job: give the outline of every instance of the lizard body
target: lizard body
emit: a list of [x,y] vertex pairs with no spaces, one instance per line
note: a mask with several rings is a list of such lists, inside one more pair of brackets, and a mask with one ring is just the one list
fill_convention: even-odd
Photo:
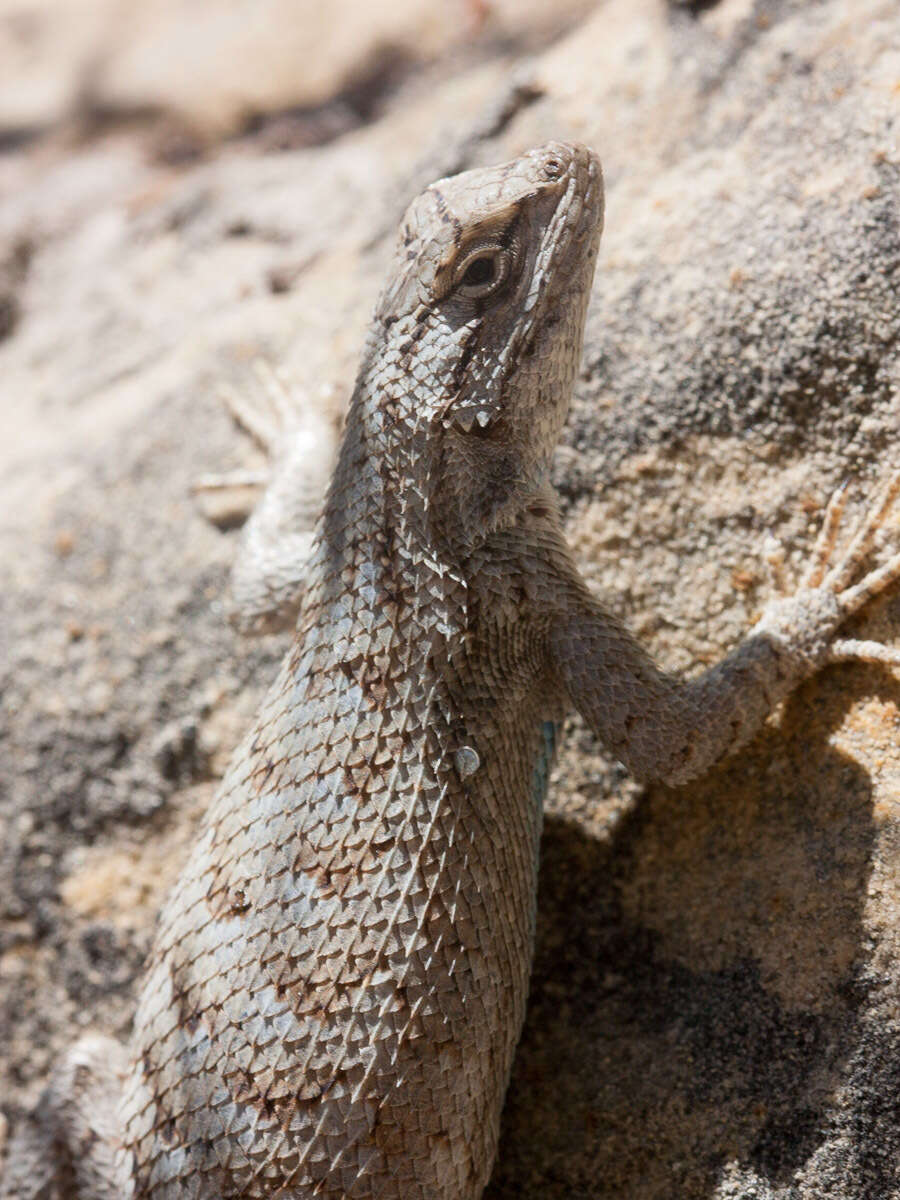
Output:
[[853,580],[900,479],[838,565],[830,564],[841,501],[834,502],[804,588],[772,604],[759,624],[724,662],[688,682],[666,675],[591,596],[565,543],[547,475],[577,371],[603,212],[600,164],[586,148],[553,143],[507,164],[438,181],[411,205],[365,349],[338,460],[310,552],[293,644],[249,734],[239,748],[159,923],[127,1053],[106,1039],[88,1038],[60,1065],[37,1119],[14,1141],[1,1196],[75,1195],[79,1200],[274,1197],[290,1200],[478,1200],[487,1182],[496,1150],[501,1105],[524,1015],[532,947],[547,723],[575,704],[612,751],[640,776],[678,782],[693,778],[747,738],[800,680],[837,657],[900,661],[896,651],[834,637],[843,619],[900,576],[900,555],[853,587]]

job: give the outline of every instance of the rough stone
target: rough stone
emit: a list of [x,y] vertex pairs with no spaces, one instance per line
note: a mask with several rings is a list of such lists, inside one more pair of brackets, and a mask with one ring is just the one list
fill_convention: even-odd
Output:
[[[361,26],[309,96],[294,87],[253,96],[249,126],[220,92],[195,107],[145,79],[149,102],[109,100],[106,118],[71,137],[81,40],[49,57],[42,104],[1,127],[32,132],[3,140],[0,181],[0,300],[13,315],[0,347],[0,1095],[8,1119],[36,1097],[54,1055],[86,1023],[123,1035],[153,916],[213,784],[284,648],[279,639],[246,645],[223,624],[221,592],[236,533],[206,522],[189,489],[204,472],[261,464],[228,422],[217,392],[252,386],[249,363],[262,354],[339,413],[401,204],[432,174],[501,159],[552,136],[592,143],[605,161],[609,208],[582,376],[555,474],[584,569],[667,665],[695,670],[727,649],[762,607],[768,586],[759,550],[769,533],[783,539],[788,570],[801,562],[831,487],[850,476],[854,509],[895,461],[900,422],[900,15],[892,0],[720,0],[720,4],[609,0],[594,11],[533,2],[517,35],[514,6],[462,4],[466,35],[445,34],[406,61],[368,109],[311,137],[275,123],[305,105],[335,116],[357,64],[377,61],[377,29]],[[696,787],[641,792],[573,720],[555,772],[544,842],[537,953],[529,1013],[506,1107],[501,1152],[488,1197],[552,1200],[885,1200],[900,1190],[900,943],[900,680],[874,668],[836,667],[801,690],[749,748]],[[109,98],[148,42],[146,31],[114,48],[99,79]],[[900,638],[900,596],[874,605],[863,626],[874,638]],[[159,153],[164,120],[201,133],[190,155]],[[136,28],[166,17],[169,40],[181,37],[172,6],[150,5]],[[240,79],[239,54],[222,83]]]

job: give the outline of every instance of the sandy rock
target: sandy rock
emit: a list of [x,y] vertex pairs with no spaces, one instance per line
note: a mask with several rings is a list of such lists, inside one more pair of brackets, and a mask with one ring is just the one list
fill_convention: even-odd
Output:
[[[340,95],[373,30],[329,43],[333,75],[308,95],[258,87],[263,40],[228,78],[242,105],[202,87],[208,143],[200,161],[162,162],[141,123],[98,130],[80,144],[32,141],[0,159],[0,265],[0,289],[17,313],[0,347],[0,1093],[9,1119],[36,1096],[54,1054],[87,1021],[125,1035],[156,899],[285,643],[243,644],[222,622],[222,586],[237,534],[203,519],[190,485],[207,471],[265,465],[233,429],[217,396],[223,387],[254,389],[253,360],[263,354],[338,418],[402,203],[437,173],[504,158],[549,137],[580,137],[600,150],[608,182],[607,222],[582,374],[555,475],[584,572],[669,666],[695,671],[730,647],[763,606],[768,588],[759,550],[771,533],[783,540],[788,571],[800,569],[831,487],[850,476],[853,514],[894,464],[900,423],[900,156],[900,16],[892,0],[721,0],[720,4],[609,0],[545,47],[551,6],[528,5],[520,39],[464,49],[445,25],[372,111],[323,145],[274,153],[264,134],[216,142],[249,96],[262,113]],[[747,749],[693,788],[639,790],[574,719],[568,725],[547,813],[533,994],[507,1103],[500,1156],[488,1197],[602,1200],[885,1200],[900,1190],[898,1087],[900,987],[900,680],[872,667],[835,667],[800,690]],[[176,7],[147,4],[102,87],[164,88],[133,67]],[[873,605],[859,629],[894,643],[900,635],[900,596]],[[514,6],[493,5],[490,20],[515,29]],[[70,101],[58,97],[42,111],[58,116]]]

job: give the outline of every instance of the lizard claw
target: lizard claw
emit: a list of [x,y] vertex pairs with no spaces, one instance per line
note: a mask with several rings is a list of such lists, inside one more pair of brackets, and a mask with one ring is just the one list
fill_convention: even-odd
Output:
[[847,615],[857,612],[877,596],[900,579],[900,552],[890,559],[882,566],[868,573],[855,586],[847,588],[838,594],[838,600],[843,612]]
[[891,648],[879,642],[853,639],[838,639],[830,644],[824,661],[828,664],[852,661],[880,664],[900,668],[900,648]]
[[766,568],[770,590],[781,596],[786,596],[790,593],[785,568],[786,556],[783,544],[777,539],[770,535],[766,539],[762,549],[762,558]]
[[[879,498],[862,522],[838,561],[825,573],[833,549],[837,527],[844,505],[846,486],[842,487],[829,504],[817,547],[827,546],[826,552],[820,553],[811,570],[811,576],[820,580],[819,586],[826,588],[835,595],[841,613],[846,617],[858,612],[877,596],[900,580],[900,553],[893,554],[885,563],[867,572],[854,584],[853,579],[872,550],[890,512],[900,494],[900,470],[889,478]],[[836,639],[828,649],[828,662],[854,660],[900,666],[900,649],[893,649],[876,642],[851,639]]]
[[820,531],[811,558],[809,567],[800,586],[811,589],[821,586],[822,582],[835,548],[839,528],[845,507],[849,483],[845,480],[832,495],[828,503]]
[[861,569],[875,547],[890,512],[900,494],[900,472],[896,472],[888,481],[878,498],[842,551],[835,557],[839,529],[847,498],[847,484],[842,484],[829,501],[809,565],[798,590],[791,597],[784,594],[781,557],[771,547],[778,544],[769,539],[762,554],[782,595],[767,608],[758,627],[774,633],[785,645],[793,641],[816,669],[824,664],[856,660],[895,667],[900,666],[900,650],[875,642],[835,636],[840,625],[888,588],[900,582],[900,553],[894,553],[882,564],[866,572]]
[[[891,510],[900,494],[900,471],[896,471],[887,482],[878,500],[866,516],[837,563],[825,574],[820,585],[835,593],[842,612],[848,616],[857,612],[900,579],[900,553],[896,553],[880,566],[868,572],[854,584],[853,580],[873,548]],[[834,504],[833,500],[826,514],[825,526],[829,526],[829,516]],[[841,498],[838,510],[838,519],[844,505]],[[829,540],[833,543],[835,534],[829,533]],[[872,661],[886,661],[883,657]]]
[[[236,425],[244,431],[268,456],[274,452],[279,435],[286,423],[283,407],[274,404],[274,392],[267,378],[258,389],[258,394],[251,399],[246,398],[227,386],[221,389],[220,398]],[[260,359],[253,362],[253,372],[258,383],[263,379]]]
[[[900,471],[896,471],[888,480],[879,499],[865,517],[846,549],[835,564],[825,575],[821,583],[836,593],[844,593],[857,573],[860,567],[873,548],[877,537],[900,492]],[[830,502],[823,527],[823,533],[834,523],[834,531],[829,533],[830,544],[833,550],[837,524],[844,507],[843,488],[837,495],[838,502],[836,515],[830,515],[835,504],[835,498]],[[827,567],[831,557],[831,549],[823,556],[823,566]],[[855,611],[861,604],[857,605],[847,611]],[[891,581],[891,576],[884,585]]]

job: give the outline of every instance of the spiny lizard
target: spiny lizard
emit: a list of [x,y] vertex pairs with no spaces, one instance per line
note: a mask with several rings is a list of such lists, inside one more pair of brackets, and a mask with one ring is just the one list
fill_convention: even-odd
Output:
[[541,811],[534,794],[547,762],[542,725],[575,706],[613,753],[640,777],[683,784],[747,741],[779,701],[823,664],[847,657],[900,664],[900,651],[835,636],[843,621],[900,576],[900,555],[855,582],[900,483],[896,475],[842,557],[833,553],[844,495],[831,502],[804,586],[775,601],[733,654],[688,682],[662,672],[584,585],[565,542],[547,472],[575,382],[602,221],[603,195],[599,161],[584,147],[552,143],[499,167],[472,171],[431,185],[410,207],[367,341],[336,467],[313,539],[291,542],[304,468],[292,459],[268,505],[281,529],[281,558],[263,546],[264,515],[251,525],[247,542],[269,579],[250,599],[251,623],[269,606],[283,617],[304,578],[293,644],[249,734],[240,746],[160,920],[127,1051],[99,1035],[82,1040],[57,1070],[40,1107],[13,1140],[2,1197],[72,1195],[93,1200],[264,1197],[343,1200],[477,1200],[496,1156],[500,1110],[524,1014],[533,939]]

